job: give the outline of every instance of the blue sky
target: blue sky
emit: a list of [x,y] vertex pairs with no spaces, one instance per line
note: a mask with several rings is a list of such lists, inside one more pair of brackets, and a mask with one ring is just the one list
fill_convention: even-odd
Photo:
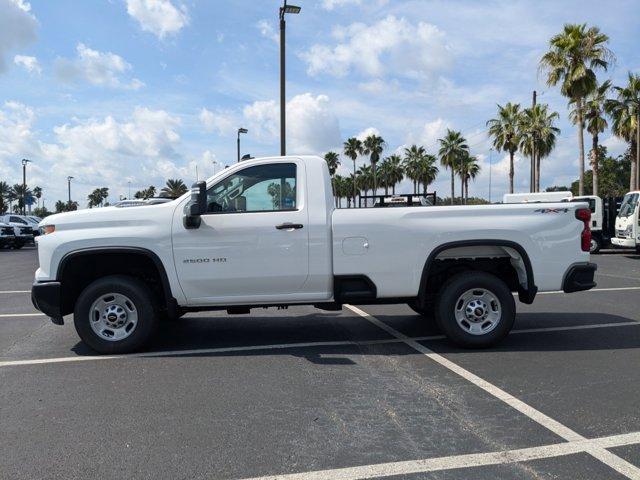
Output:
[[[24,157],[34,159],[29,171],[30,184],[43,186],[48,207],[66,195],[66,176],[74,175],[73,196],[84,205],[86,195],[95,187],[110,186],[112,200],[127,192],[130,181],[133,190],[150,185],[161,186],[166,178],[180,177],[191,184],[197,165],[200,178],[235,160],[235,130],[242,125],[250,130],[243,138],[243,152],[256,156],[278,154],[278,86],[277,1],[71,0],[0,0],[0,179],[15,183],[21,181],[19,161]],[[449,127],[463,131],[484,169],[470,189],[472,195],[488,196],[489,150],[485,122],[495,114],[495,104],[510,101],[530,104],[532,90],[561,115],[559,144],[550,158],[543,160],[542,185],[565,184],[577,176],[576,130],[567,121],[566,100],[538,74],[537,63],[550,37],[568,21],[596,24],[610,37],[617,64],[600,77],[623,83],[627,70],[639,71],[640,61],[637,44],[640,13],[638,1],[566,1],[298,0],[302,14],[288,17],[288,152],[320,154],[339,147],[345,138],[377,130],[388,142],[387,155],[412,143],[419,143],[435,154],[436,140]],[[506,191],[506,156],[492,152],[492,198],[497,199]],[[522,191],[528,188],[526,161],[517,159],[516,187]],[[626,146],[607,132],[602,138],[613,154],[621,153]],[[444,170],[433,188],[446,195],[448,174]],[[347,173],[351,161],[345,161],[342,173]]]

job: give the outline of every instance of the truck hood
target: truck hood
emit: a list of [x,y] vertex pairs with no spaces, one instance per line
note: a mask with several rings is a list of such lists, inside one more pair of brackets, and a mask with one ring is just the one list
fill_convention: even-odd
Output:
[[158,220],[166,218],[168,224],[172,214],[178,203],[174,201],[162,204],[120,208],[114,206],[60,213],[48,216],[39,223],[39,228],[48,225],[56,225],[56,231],[63,230],[83,229],[138,225],[146,225],[158,222]]

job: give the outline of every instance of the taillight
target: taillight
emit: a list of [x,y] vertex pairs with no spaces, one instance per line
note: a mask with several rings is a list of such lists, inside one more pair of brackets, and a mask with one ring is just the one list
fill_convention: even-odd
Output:
[[586,252],[590,252],[591,240],[591,234],[590,227],[591,213],[590,209],[583,208],[581,209],[577,209],[575,213],[575,217],[583,222],[583,230],[581,234],[581,250]]

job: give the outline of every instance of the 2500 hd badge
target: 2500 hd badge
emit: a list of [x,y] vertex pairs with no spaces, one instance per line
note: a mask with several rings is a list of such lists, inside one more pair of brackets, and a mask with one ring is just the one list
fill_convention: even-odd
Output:
[[228,260],[227,259],[226,257],[220,257],[216,258],[195,258],[185,259],[184,258],[183,263],[188,264],[193,264],[214,263],[224,263]]

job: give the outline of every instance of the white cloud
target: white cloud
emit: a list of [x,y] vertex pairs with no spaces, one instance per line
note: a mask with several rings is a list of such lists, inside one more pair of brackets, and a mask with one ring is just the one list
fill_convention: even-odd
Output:
[[7,57],[11,52],[24,47],[35,41],[36,37],[37,20],[30,12],[30,5],[22,0],[0,0],[0,74],[7,69]]
[[14,60],[14,64],[22,67],[26,69],[30,73],[34,73],[41,74],[42,70],[40,65],[36,57],[32,56],[19,55],[15,55]]
[[[319,95],[315,96],[310,93],[306,93],[293,97],[287,104],[287,139],[288,149],[291,153],[300,154],[314,153],[320,154],[341,144],[338,119],[332,109],[329,97],[325,95]],[[243,113],[247,126],[252,134],[264,140],[272,140],[279,135],[279,105],[273,100],[267,101],[257,101],[245,107]]]
[[159,38],[162,39],[171,34],[176,34],[189,23],[189,16],[185,5],[182,4],[177,7],[169,0],[127,0],[127,11],[129,15],[138,21],[143,31],[151,32]]
[[380,132],[377,128],[373,127],[368,127],[358,133],[355,137],[361,141],[364,141],[368,136],[372,135],[381,136]]
[[277,43],[279,42],[279,34],[275,32],[274,28],[270,22],[262,18],[256,25],[260,32],[262,36],[271,40]]
[[[362,0],[322,0],[321,5],[323,9],[331,11],[335,8],[343,7],[349,5],[360,5],[363,3]],[[381,6],[389,2],[386,0],[378,0],[375,2],[372,0],[368,0],[369,3],[373,3],[377,5],[377,6]]]
[[78,56],[73,60],[62,58],[56,59],[55,68],[57,77],[66,82],[75,82],[81,79],[94,85],[114,88],[137,89],[141,88],[145,84],[136,78],[124,80],[123,75],[127,74],[133,67],[121,57],[111,52],[101,52],[90,48],[83,43],[79,43],[76,48]]
[[199,120],[207,131],[216,133],[221,136],[226,136],[232,134],[238,127],[236,117],[232,112],[217,110],[213,112],[205,108],[202,108],[199,114]]
[[299,56],[308,63],[307,73],[312,76],[324,73],[335,76],[344,76],[353,70],[363,75],[376,77],[393,76],[416,78],[446,70],[452,64],[452,55],[445,39],[445,34],[435,26],[424,22],[413,24],[405,19],[391,15],[369,26],[362,23],[354,23],[346,27],[337,27],[332,34],[338,43],[334,46],[319,44],[314,45]]

